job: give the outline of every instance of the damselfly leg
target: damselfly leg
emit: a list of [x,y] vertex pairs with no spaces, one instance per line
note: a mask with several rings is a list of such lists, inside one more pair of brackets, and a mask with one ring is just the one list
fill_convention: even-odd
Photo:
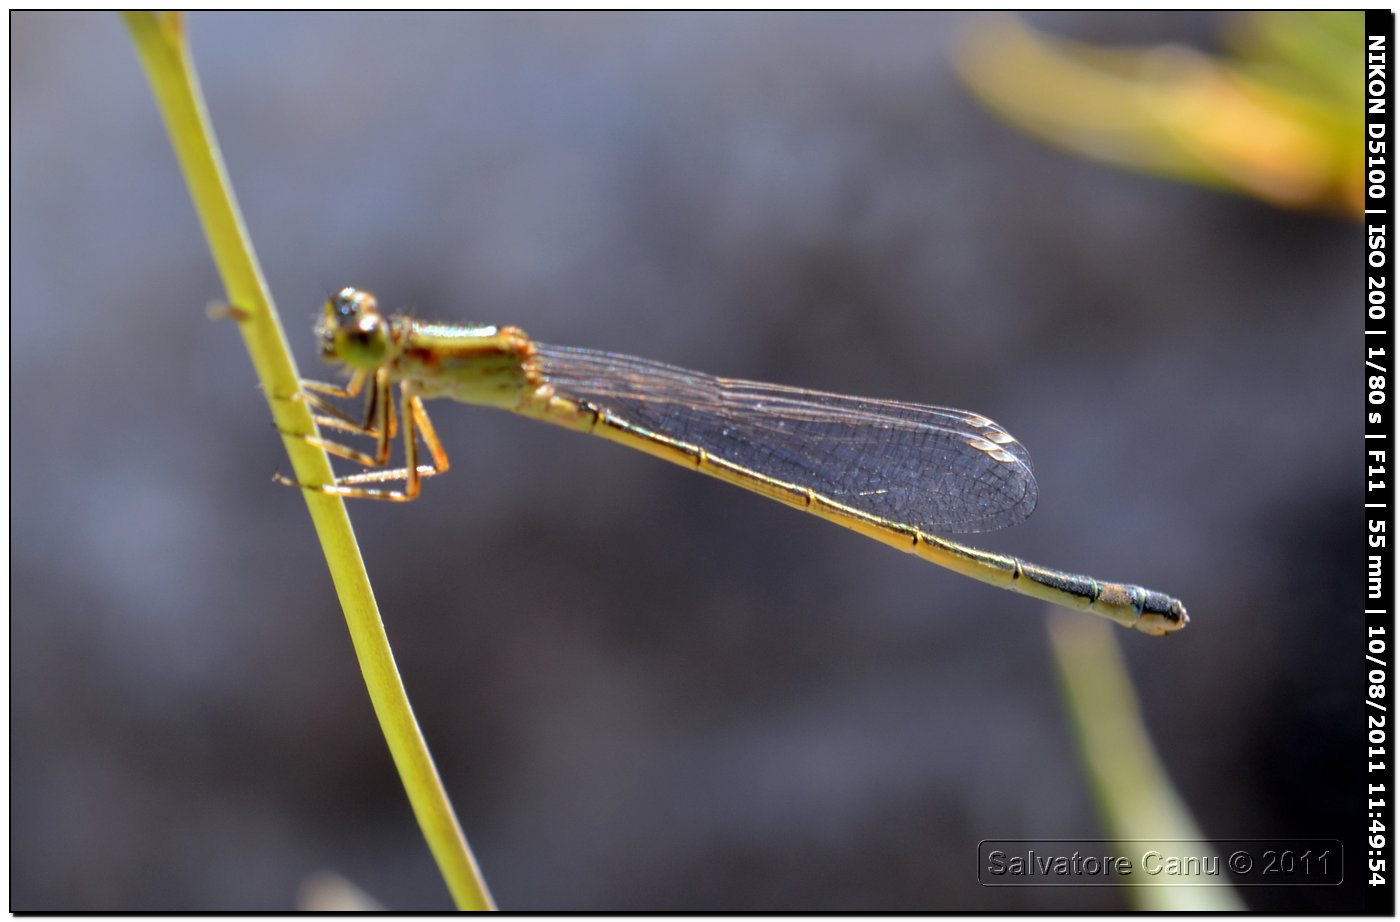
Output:
[[[313,415],[318,425],[374,439],[377,446],[373,455],[311,433],[300,436],[307,442],[337,456],[371,468],[380,468],[389,462],[392,452],[392,438],[401,427],[406,461],[403,467],[369,471],[337,478],[332,484],[312,485],[299,483],[281,474],[274,475],[278,483],[349,498],[361,498],[403,502],[417,499],[421,489],[421,479],[446,471],[450,466],[448,457],[422,403],[409,382],[400,383],[400,409],[396,411],[390,392],[392,385],[384,368],[371,375],[358,372],[345,387],[316,381],[303,381],[300,398],[318,412]],[[353,398],[363,389],[367,379],[370,383],[363,423],[359,423],[324,397]],[[361,486],[365,484],[392,483],[401,479],[404,485],[401,490]],[[419,464],[419,438],[432,458],[432,464]]]

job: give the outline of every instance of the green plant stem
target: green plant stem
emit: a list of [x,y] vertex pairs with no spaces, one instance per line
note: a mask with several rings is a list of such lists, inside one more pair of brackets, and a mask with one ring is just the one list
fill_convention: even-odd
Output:
[[[1109,624],[1052,611],[1046,623],[1067,711],[1072,721],[1083,765],[1102,822],[1111,839],[1136,842],[1144,850],[1148,841],[1161,842],[1169,855],[1189,841],[1195,855],[1206,854],[1211,850],[1194,818],[1175,789],[1143,722],[1136,694],[1114,632]],[[1125,897],[1139,909],[1157,911],[1238,911],[1245,908],[1231,888],[1203,878],[1144,878],[1135,886],[1123,887]]]
[[[298,374],[232,194],[202,100],[179,13],[130,13],[123,14],[164,120],[239,327],[278,429],[285,433],[314,433],[314,423],[306,403],[287,399],[299,391]],[[342,499],[301,490],[321,544],[376,714],[418,821],[458,909],[494,909],[492,899],[464,837],[409,704]],[[295,435],[285,435],[284,442],[297,480],[303,483],[328,483],[334,476],[326,453]]]

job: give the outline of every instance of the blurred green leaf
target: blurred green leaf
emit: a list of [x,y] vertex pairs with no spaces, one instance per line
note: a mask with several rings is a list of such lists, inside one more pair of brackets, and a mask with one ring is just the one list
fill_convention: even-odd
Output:
[[1055,146],[1117,166],[1253,196],[1277,205],[1361,216],[1363,164],[1358,145],[1363,127],[1363,14],[1354,12],[1272,12],[1247,14],[1230,33],[1232,55],[1218,58],[1178,44],[1137,49],[1105,49],[1042,35],[1013,17],[999,17],[970,32],[954,59],[961,76],[977,98],[1012,125]]

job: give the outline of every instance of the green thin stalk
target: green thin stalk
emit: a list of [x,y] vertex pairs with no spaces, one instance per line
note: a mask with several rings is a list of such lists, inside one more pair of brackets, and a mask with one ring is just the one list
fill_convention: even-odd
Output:
[[[1145,842],[1159,842],[1169,855],[1189,841],[1192,855],[1205,855],[1211,850],[1192,814],[1176,790],[1155,749],[1142,718],[1136,694],[1111,624],[1079,615],[1056,612],[1046,621],[1065,705],[1073,725],[1082,762],[1101,821],[1111,839],[1135,841],[1142,850],[1150,847]],[[1231,886],[1203,877],[1144,878],[1140,874],[1137,885],[1123,887],[1125,898],[1138,909],[1154,911],[1239,911],[1245,908]]]
[[[148,77],[225,288],[225,293],[278,429],[285,433],[312,433],[316,429],[306,403],[285,399],[298,392],[300,380],[233,196],[206,113],[179,14],[133,12],[122,14]],[[377,718],[419,824],[459,910],[495,909],[494,904],[463,834],[408,701],[343,502],[339,497],[301,490],[323,550]],[[299,483],[328,483],[334,477],[327,453],[295,435],[285,435],[284,444]]]

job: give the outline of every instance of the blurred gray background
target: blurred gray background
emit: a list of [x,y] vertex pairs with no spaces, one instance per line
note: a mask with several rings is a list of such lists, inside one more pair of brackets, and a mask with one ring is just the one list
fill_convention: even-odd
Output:
[[[1100,167],[1039,146],[980,110],[953,76],[949,59],[972,16],[935,14],[192,15],[187,21],[207,101],[246,220],[305,373],[325,377],[308,328],[328,289],[353,283],[425,318],[515,323],[541,340],[628,352],[725,375],[969,408],[999,420],[1032,450],[1043,496],[1031,522],[979,542],[1044,564],[1148,585],[1186,600],[1191,628],[1165,641],[1120,631],[1150,730],[1184,797],[1208,836],[1353,836],[1360,828],[1360,228]],[[433,409],[455,467],[412,506],[357,503],[351,513],[413,703],[497,900],[512,909],[1098,909],[1124,906],[1113,890],[985,890],[972,872],[981,838],[1102,836],[1056,687],[1040,603],[983,586],[731,487],[615,446],[493,411],[445,404]],[[115,16],[16,13],[12,21],[12,334],[11,909],[289,909],[304,878],[329,868],[399,910],[450,907],[377,729],[303,501],[269,479],[286,462],[234,327],[204,317],[222,291],[135,54]],[[1039,15],[1037,25],[1090,42],[1216,45],[1217,15]],[[1255,908],[1359,908],[1357,875],[1340,889],[1244,892]]]

